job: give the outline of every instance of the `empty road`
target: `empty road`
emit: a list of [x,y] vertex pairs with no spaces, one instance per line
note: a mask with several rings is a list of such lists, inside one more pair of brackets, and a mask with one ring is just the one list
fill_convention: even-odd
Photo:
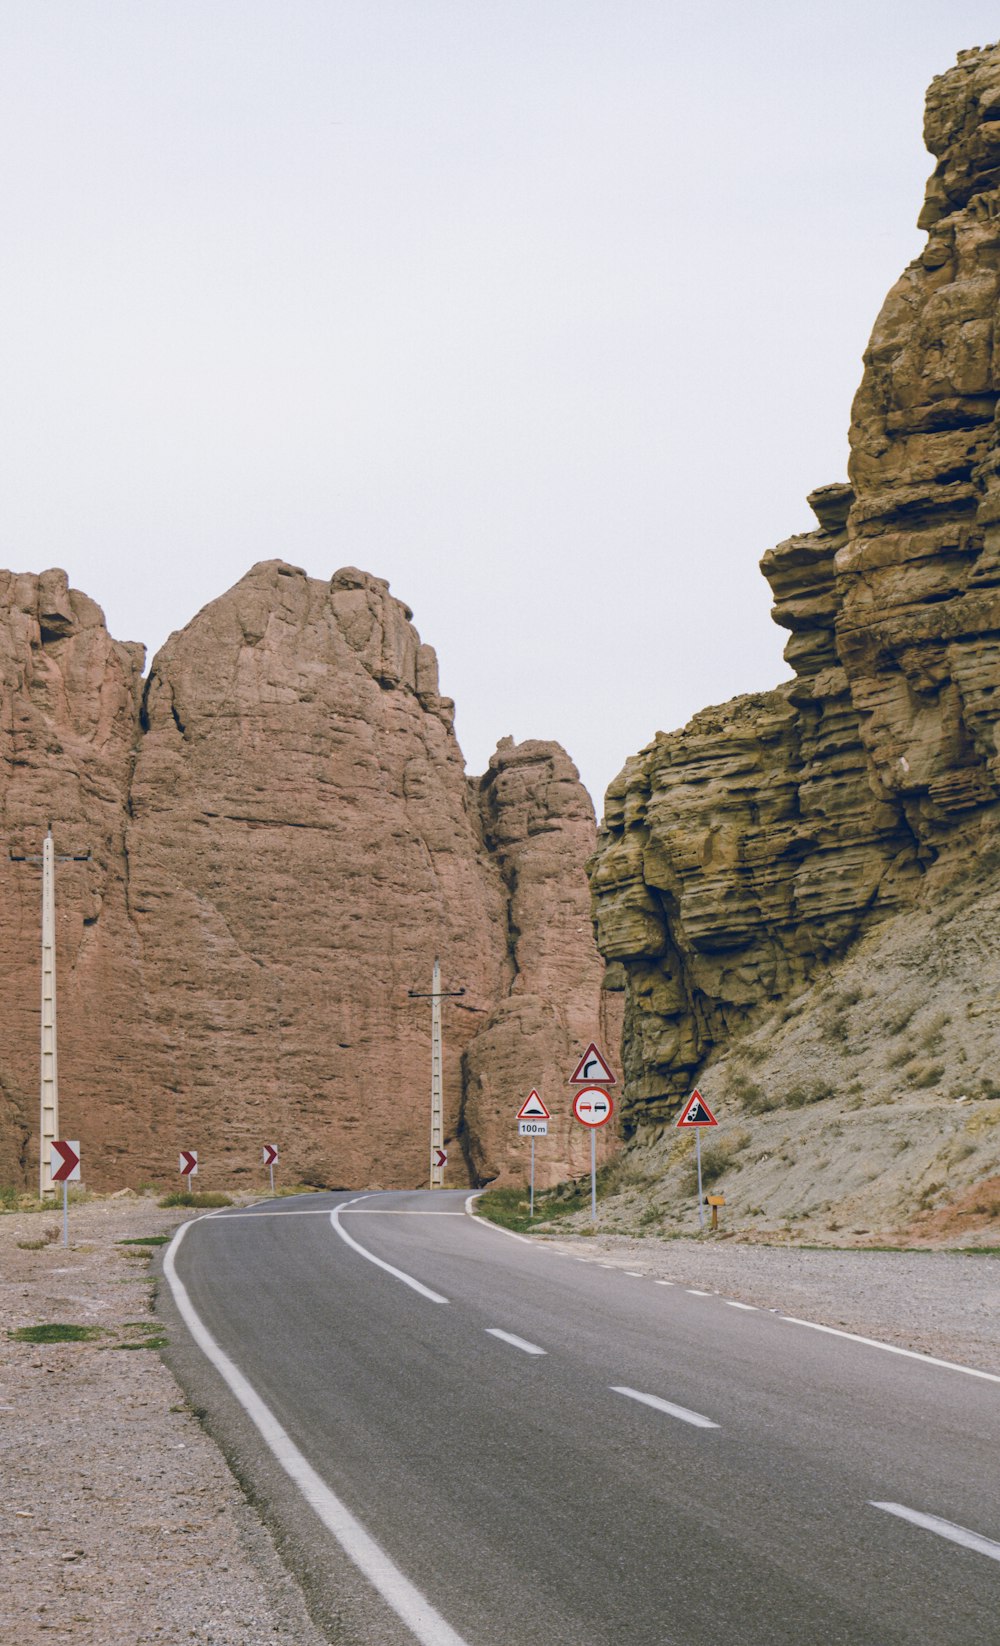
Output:
[[593,1254],[515,1238],[467,1216],[464,1192],[311,1195],[214,1215],[187,1225],[168,1253],[161,1309],[175,1323],[168,1359],[266,1517],[330,1640],[359,1646],[672,1646],[982,1646],[1000,1639],[1000,1380],[880,1349],[770,1312],[605,1265]]

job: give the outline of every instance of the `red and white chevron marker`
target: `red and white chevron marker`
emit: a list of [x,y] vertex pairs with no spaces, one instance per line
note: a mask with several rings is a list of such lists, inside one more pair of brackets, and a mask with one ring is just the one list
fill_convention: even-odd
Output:
[[278,1148],[274,1145],[266,1143],[263,1147],[263,1161],[265,1165],[272,1166],[278,1161],[279,1155]]
[[197,1175],[198,1167],[198,1156],[196,1151],[181,1151],[179,1158],[179,1169],[181,1174],[189,1178]]
[[80,1141],[53,1140],[50,1145],[50,1173],[53,1183],[61,1182],[63,1186],[63,1244],[68,1247],[68,1182],[80,1179]]
[[53,1182],[61,1182],[76,1181],[80,1179],[80,1141],[53,1140],[50,1147],[50,1157],[51,1177]]

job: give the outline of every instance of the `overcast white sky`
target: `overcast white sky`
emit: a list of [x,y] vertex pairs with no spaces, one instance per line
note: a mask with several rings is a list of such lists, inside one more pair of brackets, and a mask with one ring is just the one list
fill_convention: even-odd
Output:
[[320,578],[349,563],[388,578],[437,655],[470,773],[483,771],[499,736],[558,738],[570,751],[597,803],[628,755],[704,706],[787,677],[757,559],[775,541],[813,524],[804,494],[845,475],[847,427],[863,349],[886,290],[924,243],[914,224],[932,163],[920,141],[924,88],[964,48],[1000,37],[994,0],[92,0],[0,0],[0,220],[1,565],[34,572],[56,564],[104,607],[113,634],[155,648],[259,559],[282,556]]

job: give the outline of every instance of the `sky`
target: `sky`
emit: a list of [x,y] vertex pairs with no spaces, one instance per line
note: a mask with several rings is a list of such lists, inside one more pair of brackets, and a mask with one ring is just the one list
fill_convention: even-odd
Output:
[[925,241],[914,225],[933,163],[921,140],[924,90],[964,49],[1000,38],[994,0],[178,0],[0,0],[0,306],[0,565],[21,572],[59,566],[104,608],[112,634],[156,648],[261,559],[281,557],[321,579],[350,564],[386,578],[437,655],[469,773],[481,773],[501,736],[555,738],[569,751],[597,805],[627,757],[701,708],[788,678],[758,558],[774,543],[814,525],[805,494],[846,475],[848,421],[865,345],[886,292]]

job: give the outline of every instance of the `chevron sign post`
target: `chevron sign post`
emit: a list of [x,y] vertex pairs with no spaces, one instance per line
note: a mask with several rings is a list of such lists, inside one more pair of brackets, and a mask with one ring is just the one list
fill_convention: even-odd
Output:
[[53,1140],[50,1147],[50,1174],[52,1182],[61,1182],[63,1186],[63,1244],[68,1246],[68,1182],[80,1180],[80,1141]]
[[179,1156],[179,1172],[189,1179],[198,1173],[198,1156],[196,1151],[183,1150]]
[[270,1175],[270,1186],[272,1194],[274,1193],[274,1167],[279,1158],[279,1152],[277,1146],[270,1144],[264,1144],[262,1153],[264,1164],[269,1167]]

